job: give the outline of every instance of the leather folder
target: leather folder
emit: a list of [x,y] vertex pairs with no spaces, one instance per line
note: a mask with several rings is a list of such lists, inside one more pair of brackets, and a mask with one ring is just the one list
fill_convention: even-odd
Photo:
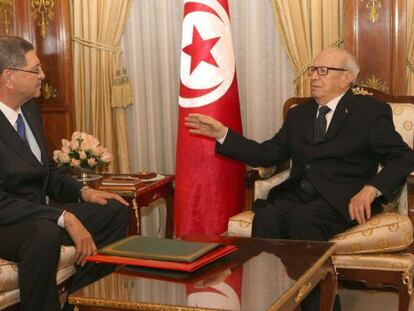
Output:
[[237,247],[232,245],[221,245],[191,262],[182,262],[162,260],[146,259],[141,258],[125,257],[111,255],[99,254],[92,256],[90,256],[86,259],[91,262],[106,263],[110,264],[138,266],[152,268],[172,270],[190,272],[192,272],[229,254],[237,250]]
[[174,239],[168,239],[152,237],[146,237],[134,235],[120,240],[98,250],[98,253],[108,255],[135,258],[182,262],[191,262],[221,245],[220,243],[199,242],[178,240]]

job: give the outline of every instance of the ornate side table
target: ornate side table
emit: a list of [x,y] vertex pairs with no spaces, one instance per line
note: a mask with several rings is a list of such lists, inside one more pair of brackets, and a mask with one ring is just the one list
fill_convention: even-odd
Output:
[[[140,207],[147,206],[151,203],[160,198],[164,198],[166,203],[166,238],[173,238],[173,213],[174,191],[173,182],[176,176],[169,175],[159,180],[153,181],[145,181],[145,178],[135,186],[102,186],[99,184],[94,184],[92,186],[105,191],[115,192],[122,196],[125,200],[129,202],[131,208],[130,217],[130,222],[128,228],[128,235],[141,235],[141,214]],[[112,175],[108,175],[104,177],[109,177]]]

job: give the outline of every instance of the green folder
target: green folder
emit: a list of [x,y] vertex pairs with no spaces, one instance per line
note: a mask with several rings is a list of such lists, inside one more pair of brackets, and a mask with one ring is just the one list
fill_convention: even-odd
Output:
[[221,245],[220,243],[214,243],[198,242],[150,237],[134,236],[130,236],[109,245],[98,250],[98,254],[103,254],[115,256],[139,258],[165,261],[182,262],[192,262],[205,254]]

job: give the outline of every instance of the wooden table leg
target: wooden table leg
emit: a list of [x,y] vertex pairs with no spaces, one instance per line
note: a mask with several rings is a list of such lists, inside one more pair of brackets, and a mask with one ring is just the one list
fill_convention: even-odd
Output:
[[168,186],[168,193],[165,198],[166,204],[166,229],[165,234],[166,238],[173,238],[174,222],[174,214],[173,216],[174,211],[173,207],[174,201],[174,191],[172,183],[170,183],[166,186]]
[[332,265],[327,272],[325,278],[321,280],[320,285],[320,305],[319,310],[322,311],[329,311],[333,310],[335,299],[337,292],[337,287],[338,285],[336,273]]
[[134,235],[141,235],[141,214],[140,207],[137,202],[136,198],[128,198],[129,207],[131,210],[130,214],[129,227],[129,236]]

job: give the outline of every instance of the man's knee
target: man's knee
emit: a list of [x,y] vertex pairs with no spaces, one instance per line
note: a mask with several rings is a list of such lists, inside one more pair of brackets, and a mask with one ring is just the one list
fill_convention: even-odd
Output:
[[304,226],[312,225],[314,221],[314,218],[312,214],[306,213],[307,212],[302,210],[302,211],[298,210],[300,211],[293,211],[287,214],[286,217],[286,224],[287,222],[289,228],[300,228]]
[[268,206],[267,207],[256,210],[256,211],[254,215],[253,222],[253,224],[260,225],[258,226],[266,225],[270,222],[271,222],[273,217],[270,215]]
[[30,259],[34,256],[40,256],[44,258],[59,258],[61,239],[61,230],[55,222],[48,220],[40,220],[30,224],[27,228],[26,235],[26,240],[20,251],[22,260],[26,259]]
[[112,215],[112,219],[122,226],[126,226],[129,220],[129,207],[124,205],[119,202],[115,200],[108,200],[108,202],[105,209],[109,210]]
[[252,237],[278,238],[285,238],[284,234],[283,217],[283,213],[279,213],[277,209],[273,206],[269,205],[264,208],[258,209],[255,213],[253,220],[252,229]]
[[300,212],[292,212],[286,215],[286,222],[288,230],[289,238],[297,240],[325,240],[323,233],[320,229],[320,219],[313,214],[302,211]]

